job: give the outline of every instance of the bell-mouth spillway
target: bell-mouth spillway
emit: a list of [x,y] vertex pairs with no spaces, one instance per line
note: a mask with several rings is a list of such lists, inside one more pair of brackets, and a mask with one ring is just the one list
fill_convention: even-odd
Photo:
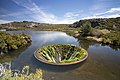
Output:
[[78,63],[82,62],[86,60],[88,56],[88,54],[86,50],[82,48],[72,44],[52,44],[54,45],[50,45],[41,47],[34,52],[34,55],[36,59],[44,63],[54,65],[69,65]]

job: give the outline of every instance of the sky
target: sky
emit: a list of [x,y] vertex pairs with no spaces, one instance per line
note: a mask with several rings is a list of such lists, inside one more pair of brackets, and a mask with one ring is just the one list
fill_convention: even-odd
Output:
[[0,24],[5,23],[6,23],[14,21],[31,21],[43,23],[61,24],[69,24],[73,23],[82,19],[100,18],[111,18],[120,17],[120,0],[0,0]]

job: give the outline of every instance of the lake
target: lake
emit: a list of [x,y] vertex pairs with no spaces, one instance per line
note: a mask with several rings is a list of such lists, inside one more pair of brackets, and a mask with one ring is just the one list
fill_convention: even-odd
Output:
[[[63,32],[51,31],[7,31],[10,33],[20,33],[24,32],[28,34],[32,37],[32,42],[30,46],[22,48],[11,52],[9,53],[13,53],[9,55],[12,57],[8,60],[6,60],[0,61],[1,62],[7,62],[11,63],[11,68],[13,69],[17,69],[21,70],[23,67],[24,66],[28,65],[30,66],[30,70],[31,72],[35,72],[36,69],[42,69],[43,73],[43,78],[46,80],[120,80],[120,48],[116,46],[109,46],[105,45],[95,42],[84,40],[80,40],[79,38],[75,38],[71,36],[70,36]],[[81,64],[79,64],[68,66],[54,66],[45,64],[36,60],[33,55],[35,50],[39,48],[40,47],[47,45],[51,45],[49,44],[73,44],[81,47],[87,50],[89,54],[89,56],[87,60]],[[13,56],[11,55],[14,54]]]

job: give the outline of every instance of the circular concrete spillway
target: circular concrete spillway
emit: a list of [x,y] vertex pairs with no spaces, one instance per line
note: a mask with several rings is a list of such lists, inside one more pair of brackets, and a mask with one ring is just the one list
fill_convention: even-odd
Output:
[[69,65],[79,63],[87,59],[88,55],[87,51],[82,48],[79,47],[71,44],[52,44],[54,45],[50,45],[41,47],[35,51],[34,55],[36,59],[47,64],[58,65]]

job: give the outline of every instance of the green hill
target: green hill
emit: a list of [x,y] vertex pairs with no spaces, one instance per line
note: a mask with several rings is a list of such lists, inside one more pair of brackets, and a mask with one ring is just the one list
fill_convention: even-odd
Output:
[[102,29],[106,29],[111,30],[120,31],[120,17],[116,17],[118,18],[103,18],[93,19],[89,19],[81,20],[70,25],[68,26],[71,27],[75,28],[83,26],[87,21],[91,23],[91,27],[96,28]]

